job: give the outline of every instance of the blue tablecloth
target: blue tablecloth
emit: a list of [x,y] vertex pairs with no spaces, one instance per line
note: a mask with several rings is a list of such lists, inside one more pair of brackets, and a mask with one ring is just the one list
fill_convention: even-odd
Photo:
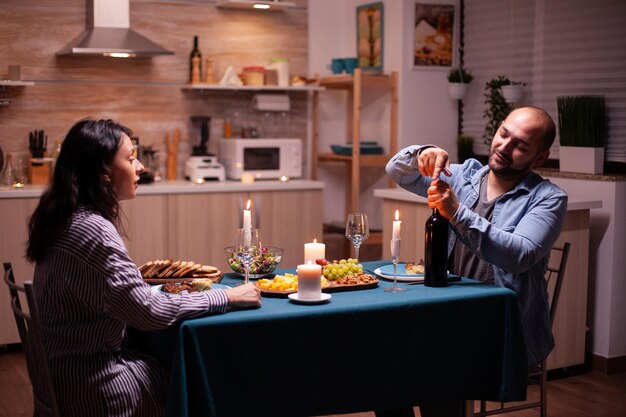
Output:
[[[525,348],[515,292],[465,279],[444,288],[399,284],[408,290],[399,294],[383,292],[393,283],[381,279],[378,288],[359,291],[333,293],[330,302],[320,305],[298,305],[287,299],[263,298],[260,309],[232,311],[227,314],[188,320],[167,330],[142,334],[142,341],[153,348],[153,353],[171,367],[167,416],[302,416],[365,411],[456,399],[520,400],[525,398],[527,374]],[[231,284],[242,281],[239,277],[227,273],[222,283]],[[370,272],[389,261],[363,263]]]

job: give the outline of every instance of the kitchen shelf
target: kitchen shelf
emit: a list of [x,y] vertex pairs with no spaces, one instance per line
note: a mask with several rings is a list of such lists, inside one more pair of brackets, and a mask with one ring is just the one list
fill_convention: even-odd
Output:
[[[347,91],[349,100],[346,141],[352,143],[352,155],[340,155],[333,153],[319,153],[319,91],[314,91],[313,98],[312,170],[312,178],[316,180],[319,164],[341,163],[347,166],[346,185],[347,196],[346,213],[359,212],[361,179],[360,168],[384,167],[392,155],[397,152],[398,85],[398,74],[395,70],[389,75],[376,75],[365,73],[358,67],[352,75],[339,75],[320,78],[318,84],[328,90],[340,90]],[[389,142],[388,155],[361,155],[360,139],[361,135],[361,124],[362,94],[364,90],[375,88],[388,90],[390,101]],[[393,186],[391,180],[389,186]]]
[[317,85],[295,86],[284,87],[280,86],[252,86],[248,85],[238,86],[225,86],[216,84],[196,83],[194,84],[188,84],[181,88],[185,90],[214,91],[239,91],[237,90],[246,91],[284,91],[305,92],[325,90],[324,88]]
[[27,86],[31,86],[35,85],[35,83],[31,81],[18,81],[4,80],[0,80],[0,87],[16,87]]

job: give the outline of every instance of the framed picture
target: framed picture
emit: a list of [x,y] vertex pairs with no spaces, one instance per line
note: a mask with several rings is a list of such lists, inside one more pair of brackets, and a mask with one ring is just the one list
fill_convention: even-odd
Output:
[[436,4],[415,2],[414,29],[413,68],[423,68],[452,67],[454,58],[454,50],[456,42],[455,35],[455,6],[451,4]]
[[383,2],[374,3],[361,5],[356,8],[357,46],[358,67],[366,71],[383,71]]

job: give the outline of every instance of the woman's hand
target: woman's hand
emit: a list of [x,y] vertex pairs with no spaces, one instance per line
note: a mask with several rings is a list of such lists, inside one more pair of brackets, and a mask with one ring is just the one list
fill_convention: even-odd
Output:
[[455,214],[458,209],[459,205],[458,199],[449,184],[441,180],[433,180],[427,191],[428,195],[428,207],[438,209],[442,216],[448,220],[450,220]]
[[452,175],[448,169],[449,165],[448,155],[447,151],[437,147],[433,147],[422,150],[417,158],[418,165],[418,169],[421,175],[432,177],[433,181],[438,180],[441,172],[448,176]]
[[241,308],[250,307],[259,307],[261,304],[260,297],[261,299],[261,290],[253,283],[246,284],[231,288],[225,290],[228,300],[228,305],[232,307],[237,307]]

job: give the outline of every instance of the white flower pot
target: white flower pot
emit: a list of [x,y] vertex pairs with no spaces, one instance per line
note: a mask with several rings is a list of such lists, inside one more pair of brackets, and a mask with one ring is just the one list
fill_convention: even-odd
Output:
[[461,100],[463,99],[466,93],[467,89],[467,84],[465,83],[449,83],[448,86],[449,93],[452,99]]
[[559,161],[560,171],[565,172],[572,172],[596,174],[602,174],[604,166],[604,147],[580,147],[560,146],[559,151]]
[[502,95],[508,103],[515,103],[519,102],[523,94],[523,85],[505,85],[501,87]]

